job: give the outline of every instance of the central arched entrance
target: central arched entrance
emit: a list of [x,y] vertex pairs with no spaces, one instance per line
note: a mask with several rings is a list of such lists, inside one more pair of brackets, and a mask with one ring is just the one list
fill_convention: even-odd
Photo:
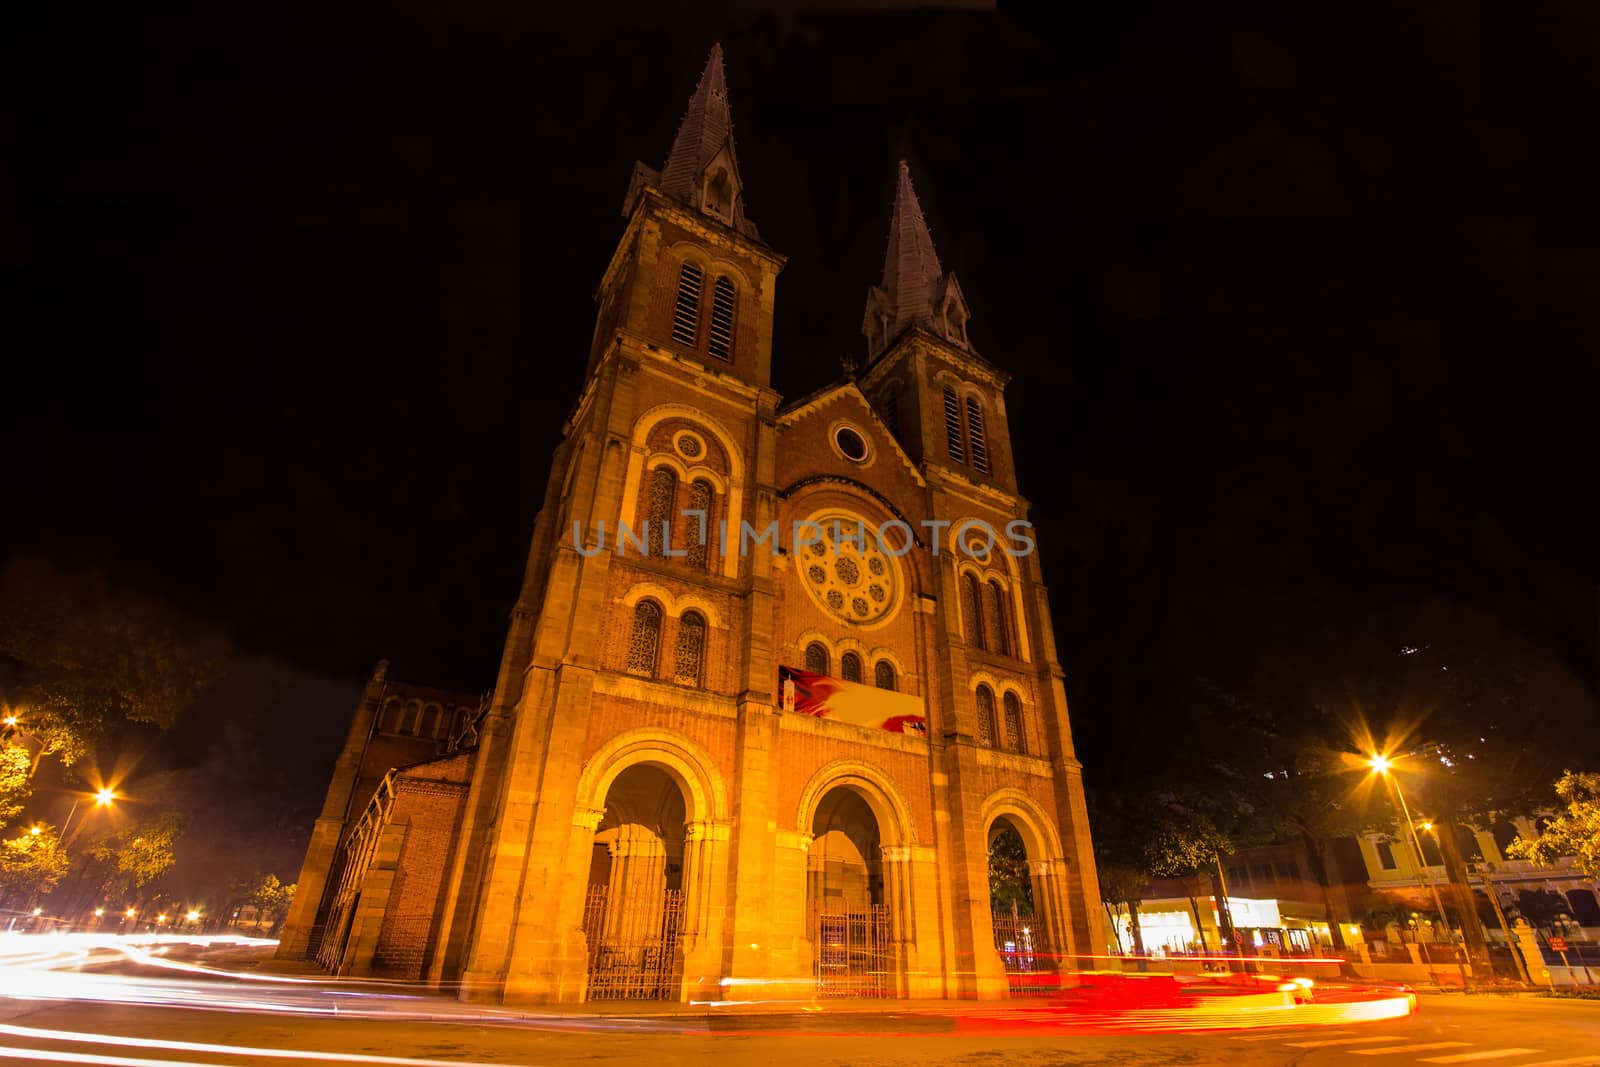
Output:
[[888,997],[897,995],[896,964],[889,910],[885,903],[882,841],[877,817],[860,792],[842,784],[827,791],[816,806],[808,855],[807,895],[818,995],[832,997]]
[[685,842],[685,799],[677,783],[660,767],[639,763],[620,772],[606,792],[604,814],[595,832],[583,921],[588,953],[586,991],[587,999],[680,999],[684,966],[681,942],[684,912],[682,877]]

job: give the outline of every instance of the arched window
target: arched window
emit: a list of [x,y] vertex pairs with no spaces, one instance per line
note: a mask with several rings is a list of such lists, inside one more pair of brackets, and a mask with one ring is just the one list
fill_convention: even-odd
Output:
[[683,614],[679,620],[674,681],[680,684],[698,686],[702,684],[704,655],[707,628],[705,618],[697,612],[690,611]]
[[1020,699],[1015,692],[1007,691],[1003,696],[1004,738],[1005,748],[1010,751],[1025,754],[1027,750],[1022,719],[1022,707]]
[[849,651],[842,654],[840,663],[841,677],[844,681],[862,682],[863,668],[861,657],[853,651]]
[[400,719],[400,723],[397,732],[406,735],[413,735],[417,733],[421,715],[421,705],[417,702],[411,702],[406,705]]
[[636,605],[628,649],[627,664],[628,672],[653,678],[656,672],[663,609],[653,600],[642,600]]
[[943,405],[948,454],[951,459],[959,463],[966,463],[966,454],[962,436],[961,413],[959,402],[954,389],[946,387],[943,392]]
[[736,300],[736,290],[733,282],[726,276],[718,276],[713,288],[713,298],[708,335],[708,353],[712,356],[725,361],[731,358],[733,343]]
[[1494,823],[1491,829],[1493,840],[1502,860],[1506,858],[1507,850],[1518,835],[1518,831],[1514,825],[1506,820],[1502,819]]
[[979,684],[976,693],[978,742],[985,747],[994,748],[996,743],[995,704],[993,691],[985,684]]
[[825,675],[829,673],[830,663],[830,657],[826,646],[817,641],[807,645],[805,652],[805,668],[808,672]]
[[963,575],[962,582],[961,608],[967,643],[970,647],[985,648],[984,632],[979,582],[975,575],[969,572]]
[[692,346],[697,342],[699,307],[703,281],[703,272],[696,263],[685,261],[680,270],[671,339],[679,343]]
[[688,511],[700,513],[684,516],[688,537],[687,562],[696,569],[705,571],[708,557],[708,545],[711,539],[714,520],[712,516],[713,486],[703,478],[691,482]]
[[1480,862],[1484,859],[1476,833],[1466,826],[1457,825],[1455,834],[1456,844],[1462,861],[1467,863]]
[[967,396],[966,403],[967,427],[972,466],[981,473],[987,474],[990,470],[984,429],[983,412],[975,397]]
[[439,734],[439,726],[442,710],[438,705],[428,705],[423,709],[418,732],[420,737],[437,738]]
[[891,691],[896,690],[896,672],[892,663],[886,659],[880,659],[874,666],[874,680],[877,688]]
[[667,538],[670,518],[676,502],[677,488],[677,476],[670,467],[661,466],[656,468],[652,476],[647,513],[647,555],[662,559],[669,544]]
[[881,408],[884,422],[891,433],[897,436],[899,431],[898,402],[897,394],[891,385],[890,390],[886,391],[881,398]]
[[1009,629],[1006,618],[1004,592],[998,581],[991,579],[986,585],[984,591],[984,619],[986,633],[989,639],[987,648],[1004,656],[1011,654]]

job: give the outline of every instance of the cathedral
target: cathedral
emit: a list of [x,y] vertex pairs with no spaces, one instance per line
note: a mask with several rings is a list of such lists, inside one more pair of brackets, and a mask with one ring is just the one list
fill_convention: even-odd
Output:
[[[746,210],[720,49],[713,49],[661,170],[636,164],[622,210],[627,223],[596,291],[598,314],[585,376],[556,450],[493,690],[485,696],[424,689],[375,670],[359,703],[313,836],[278,952],[343,974],[421,980],[479,1001],[531,1004],[607,999],[722,1001],[821,997],[998,998],[1052,989],[1102,947],[1089,827],[1045,589],[1016,476],[1003,393],[1009,376],[974,350],[967,327],[972,312],[954,273],[942,267],[904,163],[898,172],[882,278],[867,287],[861,364],[821,391],[787,402],[771,388],[773,312],[784,256],[763,242]],[[1010,889],[991,892],[993,856],[1009,863]]]

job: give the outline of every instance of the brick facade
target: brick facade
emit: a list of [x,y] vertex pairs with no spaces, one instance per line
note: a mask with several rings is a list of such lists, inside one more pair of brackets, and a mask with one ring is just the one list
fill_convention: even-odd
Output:
[[[714,53],[664,170],[636,167],[622,238],[596,293],[601,312],[585,381],[555,457],[493,694],[457,745],[447,789],[386,778],[338,861],[318,854],[324,878],[343,861],[346,896],[357,868],[371,884],[339,929],[342,963],[460,983],[463,998],[513,1002],[574,1002],[645,974],[652,995],[718,999],[813,994],[822,975],[819,915],[834,907],[877,908],[887,931],[885,995],[1004,997],[1008,986],[991,929],[987,863],[990,834],[1013,828],[1027,849],[1039,928],[1061,954],[1094,952],[1099,906],[1081,783],[1037,555],[970,551],[957,530],[976,519],[999,531],[1028,514],[1015,483],[1003,398],[1006,375],[969,348],[960,284],[940,267],[903,169],[883,282],[868,297],[868,364],[818,393],[784,405],[770,386],[772,317],[782,257],[762,243],[744,212],[719,57]],[[835,677],[860,668],[860,682],[911,697],[927,729],[902,733],[784,710],[779,668],[804,668],[813,645]],[[881,530],[894,551],[840,539],[812,547],[793,525],[819,519],[861,524],[874,545]],[[683,510],[698,500],[711,510],[711,550],[696,555]],[[621,523],[649,544],[646,521],[669,514],[673,533],[651,553],[616,537]],[[776,523],[776,538],[740,552],[741,526],[763,532]]]

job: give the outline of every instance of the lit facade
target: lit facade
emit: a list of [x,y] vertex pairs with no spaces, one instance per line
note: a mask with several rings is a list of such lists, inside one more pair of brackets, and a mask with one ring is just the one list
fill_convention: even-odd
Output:
[[[283,935],[281,955],[318,958],[333,971],[459,982],[463,998],[555,1003],[612,997],[704,1000],[829,995],[1004,997],[1015,986],[1003,947],[1025,937],[1028,959],[1099,952],[1099,900],[1083,794],[1038,556],[1007,530],[1025,530],[1003,395],[1008,376],[976,352],[966,331],[971,312],[957,279],[940,264],[905,166],[899,171],[883,277],[868,290],[863,365],[817,393],[786,404],[771,386],[773,308],[784,257],[761,241],[745,210],[720,51],[713,52],[662,170],[637,165],[625,198],[623,235],[595,293],[600,310],[583,382],[556,452],[493,694],[425,759],[392,767],[364,798],[352,789],[387,700],[376,677],[359,709]],[[1030,906],[1001,920],[989,899],[988,845],[1009,830],[1026,848]]]

